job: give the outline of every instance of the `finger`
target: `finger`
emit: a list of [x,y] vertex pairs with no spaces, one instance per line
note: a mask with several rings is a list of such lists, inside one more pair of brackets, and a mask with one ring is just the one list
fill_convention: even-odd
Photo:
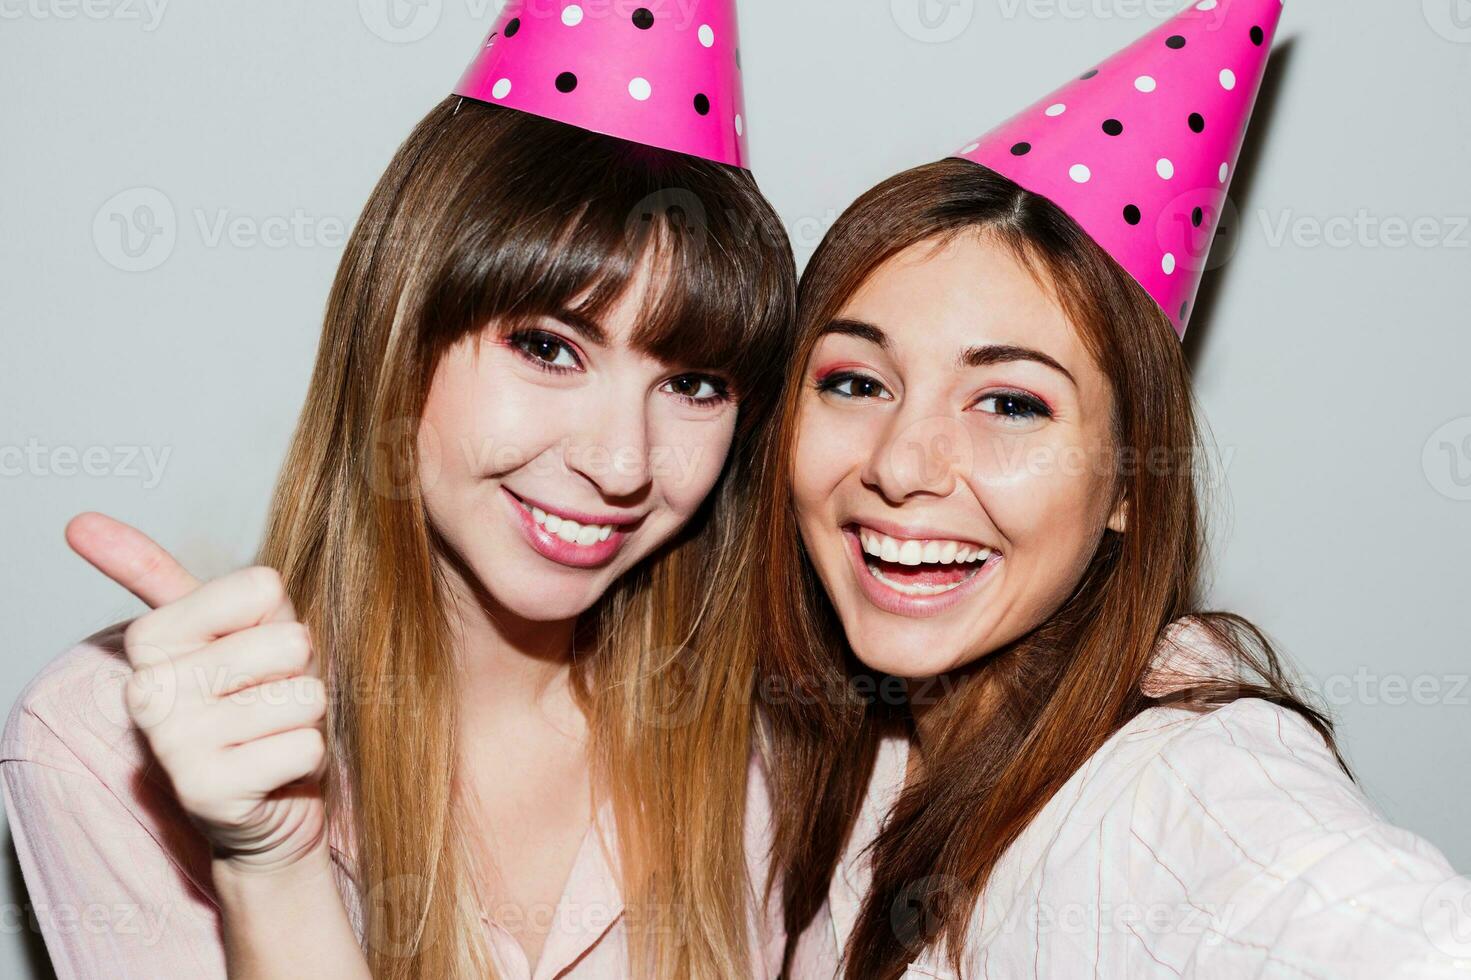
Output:
[[295,613],[280,576],[275,570],[265,566],[253,566],[213,579],[186,595],[135,620],[124,634],[126,653],[135,667],[175,658],[200,650],[219,638],[271,621],[281,622],[294,621]]
[[154,609],[183,597],[199,587],[199,581],[179,564],[168,552],[142,532],[131,526],[100,513],[86,512],[73,518],[65,528],[65,537],[72,550]]
[[265,795],[297,780],[320,779],[326,768],[325,736],[319,727],[299,728],[262,738],[228,749],[223,758],[236,774],[243,791]]
[[208,713],[210,737],[215,744],[227,747],[243,744],[294,729],[316,726],[326,714],[326,698],[322,683],[314,678],[295,677],[272,681],[236,693],[209,706]]
[[219,639],[198,650],[175,658],[166,668],[186,676],[191,684],[201,692],[201,700],[213,701],[272,680],[316,674],[311,665],[311,642],[306,626],[296,621],[271,622],[241,630]]

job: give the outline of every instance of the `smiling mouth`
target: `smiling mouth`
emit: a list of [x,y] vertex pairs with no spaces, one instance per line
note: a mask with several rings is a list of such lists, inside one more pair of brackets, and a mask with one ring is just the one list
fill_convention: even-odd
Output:
[[581,523],[568,517],[544,510],[512,493],[512,497],[521,508],[531,515],[536,525],[570,544],[587,547],[607,541],[611,535],[620,530],[620,526],[603,524]]
[[538,503],[521,498],[507,488],[501,487],[501,491],[510,508],[513,519],[528,544],[542,556],[562,565],[585,569],[603,566],[619,553],[640,522],[612,524],[579,523],[573,516],[548,512]]
[[960,588],[973,579],[987,566],[1000,558],[994,549],[970,543],[943,539],[909,539],[895,538],[857,524],[849,524],[842,529],[859,540],[864,567],[874,580],[901,596],[923,599],[944,595]]

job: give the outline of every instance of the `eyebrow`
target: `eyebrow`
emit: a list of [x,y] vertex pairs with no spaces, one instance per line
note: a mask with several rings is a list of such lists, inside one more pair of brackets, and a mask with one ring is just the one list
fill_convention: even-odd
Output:
[[890,350],[890,341],[882,329],[868,322],[851,319],[839,318],[831,321],[819,331],[819,338],[829,334],[837,334],[855,337],[873,344],[886,352]]
[[595,322],[571,310],[563,310],[555,314],[552,318],[567,325],[589,342],[599,346],[608,346],[608,337],[606,331]]
[[[957,357],[956,364],[957,368],[975,367],[1021,361],[1031,361],[1051,368],[1064,375],[1076,388],[1077,382],[1073,375],[1057,360],[1041,351],[1023,346],[993,344],[967,348]],[[887,334],[879,327],[869,322],[846,318],[832,320],[819,331],[819,337],[829,334],[837,334],[855,337],[873,344],[886,352],[890,351],[891,343]]]
[[974,367],[1002,363],[1021,361],[1031,361],[1051,368],[1061,373],[1077,388],[1077,381],[1070,372],[1051,356],[1035,349],[1014,345],[985,345],[966,349],[957,360],[957,367]]

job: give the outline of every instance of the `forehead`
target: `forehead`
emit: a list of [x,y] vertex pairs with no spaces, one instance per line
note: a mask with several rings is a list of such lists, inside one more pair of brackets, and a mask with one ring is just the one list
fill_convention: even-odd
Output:
[[947,358],[967,347],[995,344],[1028,347],[1046,352],[1074,372],[1089,360],[1078,333],[1058,303],[1049,284],[1040,283],[1007,246],[984,233],[967,232],[946,240],[920,242],[894,255],[876,269],[837,314],[841,317],[867,321],[886,331],[897,350],[944,350]]

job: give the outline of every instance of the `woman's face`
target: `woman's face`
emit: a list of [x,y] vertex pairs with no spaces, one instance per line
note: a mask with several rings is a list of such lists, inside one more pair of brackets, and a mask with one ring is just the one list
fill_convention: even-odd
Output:
[[1060,306],[1004,246],[981,234],[965,234],[942,246],[928,241],[901,252],[875,271],[824,330],[805,370],[794,461],[794,502],[804,543],[859,659],[869,667],[902,677],[930,677],[972,662],[1037,627],[1073,593],[1106,528],[1124,530],[1124,507],[1114,507],[1111,389]]
[[737,411],[722,373],[660,362],[628,346],[651,274],[647,264],[603,323],[588,323],[569,313],[503,339],[493,326],[465,338],[439,360],[419,431],[421,481],[431,521],[497,604],[522,619],[537,622],[569,620],[586,610],[626,571],[669,539],[691,518],[718,479],[732,441]]

